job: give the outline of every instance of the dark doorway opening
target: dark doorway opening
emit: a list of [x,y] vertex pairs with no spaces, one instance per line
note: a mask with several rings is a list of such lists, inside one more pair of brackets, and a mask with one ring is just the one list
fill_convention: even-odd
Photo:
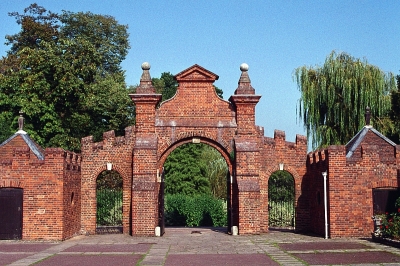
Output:
[[377,188],[372,190],[373,194],[373,215],[379,215],[387,213],[393,213],[397,212],[397,207],[396,209],[395,204],[396,200],[400,197],[400,189],[398,188]]
[[7,240],[16,239],[22,239],[22,220],[23,194],[23,189],[15,188],[1,188],[0,191],[0,239]]

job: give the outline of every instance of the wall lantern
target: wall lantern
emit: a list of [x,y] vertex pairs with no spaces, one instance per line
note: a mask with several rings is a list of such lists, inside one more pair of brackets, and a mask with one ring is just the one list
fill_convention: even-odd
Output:
[[112,163],[106,163],[106,169],[109,171],[113,170],[112,169]]
[[279,170],[283,171],[284,169],[284,163],[279,163]]

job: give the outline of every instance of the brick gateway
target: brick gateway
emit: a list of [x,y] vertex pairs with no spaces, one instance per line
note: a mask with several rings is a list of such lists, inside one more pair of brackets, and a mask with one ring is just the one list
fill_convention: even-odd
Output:
[[[161,95],[156,93],[151,83],[150,67],[146,62],[142,66],[143,73],[136,93],[130,95],[136,106],[136,125],[125,129],[125,135],[116,137],[113,131],[103,133],[103,141],[95,143],[91,136],[82,139],[82,154],[76,154],[57,148],[42,148],[35,144],[22,129],[0,145],[0,189],[23,189],[22,239],[65,239],[77,234],[94,234],[96,227],[96,179],[103,170],[112,169],[118,172],[123,180],[123,232],[135,236],[154,236],[159,223],[160,173],[167,157],[177,147],[186,143],[205,143],[217,149],[225,159],[229,168],[230,178],[229,225],[237,227],[240,234],[259,234],[268,232],[268,178],[276,170],[286,170],[294,177],[296,230],[324,235],[326,227],[330,237],[367,236],[372,232],[373,199],[372,194],[373,189],[399,188],[399,147],[368,125],[361,130],[346,146],[331,146],[326,149],[307,154],[307,138],[297,134],[295,142],[287,142],[283,131],[275,130],[273,138],[265,137],[263,128],[255,125],[255,107],[261,97],[251,85],[247,66],[243,63],[237,89],[227,102],[216,95],[213,84],[219,76],[196,64],[179,73],[175,77],[179,84],[176,95],[171,99],[160,104]],[[323,172],[327,172],[327,221],[324,220],[324,203]],[[6,211],[0,203],[0,214]],[[235,154],[233,161],[229,154]]]
[[[151,82],[148,64],[144,63],[142,67],[143,71],[139,86],[135,94],[130,95],[136,106],[136,126],[127,129],[124,137],[115,137],[114,132],[106,132],[102,143],[93,143],[92,137],[82,139],[82,223],[82,230],[89,233],[95,233],[96,209],[96,179],[99,173],[106,169],[107,163],[111,163],[114,169],[121,173],[124,181],[123,224],[124,232],[130,232],[134,235],[154,235],[155,228],[159,226],[158,207],[160,184],[160,173],[167,157],[177,147],[186,143],[205,143],[219,151],[226,161],[231,175],[229,225],[239,227],[239,234],[256,234],[268,231],[268,185],[267,181],[270,174],[279,169],[279,163],[284,164],[284,169],[290,172],[298,183],[305,172],[304,161],[307,151],[306,137],[297,136],[296,143],[287,143],[283,132],[276,131],[274,139],[263,138],[263,128],[255,126],[255,107],[261,96],[255,94],[255,90],[251,85],[247,65],[242,65],[238,88],[227,102],[216,95],[213,85],[218,76],[197,64],[179,73],[175,77],[179,84],[176,95],[171,99],[164,102],[157,108],[162,95],[156,94]],[[230,158],[231,153],[235,154],[233,162]]]

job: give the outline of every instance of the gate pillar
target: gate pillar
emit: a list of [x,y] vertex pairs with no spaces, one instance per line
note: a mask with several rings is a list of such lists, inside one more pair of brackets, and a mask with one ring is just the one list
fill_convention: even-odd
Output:
[[237,187],[237,206],[232,207],[237,210],[238,217],[233,221],[237,220],[240,234],[255,234],[260,233],[260,221],[261,217],[260,212],[261,205],[259,176],[260,162],[260,149],[262,134],[255,124],[255,107],[261,96],[255,95],[255,91],[251,84],[250,79],[247,72],[249,67],[243,63],[240,68],[242,73],[238,83],[238,87],[233,95],[231,96],[230,101],[235,105],[236,111],[237,133],[234,139],[235,143],[235,167]]
[[156,94],[151,79],[149,71],[150,66],[147,62],[142,64],[143,73],[135,94],[130,94],[131,99],[135,102],[136,108],[136,138],[133,153],[133,169],[132,192],[132,205],[131,209],[132,225],[132,235],[154,235],[155,229],[158,223],[158,209],[157,198],[158,194],[157,171],[157,151],[158,139],[155,130],[155,109],[157,104],[161,99],[161,94]]

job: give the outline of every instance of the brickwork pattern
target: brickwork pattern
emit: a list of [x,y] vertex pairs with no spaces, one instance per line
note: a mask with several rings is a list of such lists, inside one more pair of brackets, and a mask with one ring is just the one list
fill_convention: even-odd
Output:
[[[399,156],[398,146],[394,146],[372,132],[368,131],[365,137],[351,157],[346,158],[346,146],[331,146],[321,152],[310,154],[304,185],[303,194],[309,206],[309,230],[322,235],[324,231],[323,179],[321,172],[328,170],[328,214],[329,234],[331,238],[344,237],[369,237],[374,229],[371,217],[373,213],[373,207],[372,188],[400,187],[398,172]],[[306,226],[307,222],[302,225]]]
[[82,139],[81,143],[82,155],[82,179],[81,183],[82,195],[81,226],[81,233],[88,234],[94,234],[96,229],[96,214],[97,210],[96,195],[96,181],[99,174],[107,169],[107,163],[112,163],[112,170],[116,171],[121,175],[123,182],[123,216],[122,220],[123,226],[123,231],[126,235],[131,233],[131,220],[130,215],[131,211],[132,175],[132,154],[135,141],[134,127],[127,127],[125,130],[125,135],[116,137],[114,131],[105,132],[103,135],[103,141],[99,142],[93,142],[93,137],[91,136]]
[[81,204],[80,187],[81,156],[77,154],[65,151],[59,148],[48,148],[44,150],[44,160],[39,160],[20,135],[18,135],[8,143],[0,148],[0,188],[5,187],[19,188],[23,189],[23,222],[22,235],[23,239],[32,240],[40,239],[57,240],[63,240],[71,237],[79,233],[80,227],[80,208]]
[[[136,106],[136,126],[126,127],[124,136],[115,136],[114,131],[104,132],[102,141],[94,142],[92,136],[82,138],[82,155],[55,148],[42,149],[34,143],[36,152],[32,151],[20,135],[0,147],[0,187],[23,188],[23,239],[37,239],[64,240],[76,234],[94,234],[96,229],[96,181],[100,173],[106,170],[109,163],[123,178],[123,233],[138,236],[153,236],[155,227],[160,225],[162,193],[160,183],[162,168],[168,155],[177,147],[186,143],[205,143],[219,151],[227,163],[231,177],[231,182],[228,193],[230,197],[228,217],[230,226],[238,226],[240,234],[259,234],[268,232],[268,179],[276,170],[287,170],[294,178],[295,190],[296,231],[324,235],[325,226],[324,215],[324,186],[322,172],[328,171],[327,185],[329,234],[331,238],[369,236],[372,230],[372,188],[400,187],[399,170],[399,148],[371,131],[366,134],[362,142],[353,152],[351,157],[346,158],[346,146],[333,146],[307,154],[307,137],[297,135],[295,142],[286,141],[285,132],[276,129],[273,138],[264,136],[264,128],[255,125],[255,108],[261,96],[256,95],[247,72],[248,67],[243,66],[237,89],[227,102],[216,95],[213,85],[218,76],[200,66],[195,65],[175,75],[179,85],[176,95],[171,99],[160,104],[161,95],[155,93],[149,71],[150,67],[147,63],[143,68],[143,74],[137,92],[130,95]],[[44,154],[44,160],[37,158],[37,152]]]
[[261,232],[268,232],[268,181],[270,176],[276,171],[280,170],[280,164],[284,167],[281,169],[290,173],[294,179],[295,191],[295,203],[296,215],[295,219],[296,229],[300,229],[303,222],[309,222],[308,217],[303,217],[305,213],[309,210],[304,207],[301,199],[302,195],[303,178],[306,172],[305,160],[307,153],[307,141],[305,136],[297,135],[295,142],[290,142],[286,141],[285,131],[275,130],[274,134],[274,138],[264,137],[262,139],[260,174],[260,185],[261,201],[260,214],[262,218]]

